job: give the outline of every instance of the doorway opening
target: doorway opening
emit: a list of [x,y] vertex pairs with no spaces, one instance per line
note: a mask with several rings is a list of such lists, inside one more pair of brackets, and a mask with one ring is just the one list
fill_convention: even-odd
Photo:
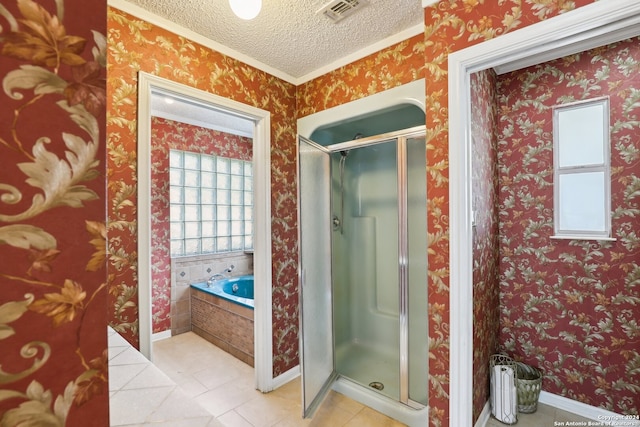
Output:
[[255,375],[256,388],[262,391],[270,391],[273,387],[272,363],[271,284],[271,274],[270,151],[270,113],[266,111],[149,74],[140,72],[138,86],[138,155],[138,263],[140,352],[152,361],[152,319],[153,313],[151,296],[152,276],[152,255],[153,251],[151,221],[151,169],[151,118],[153,114],[154,99],[163,101],[164,97],[180,101],[184,104],[199,108],[200,113],[205,114],[199,119],[210,123],[216,115],[219,126],[238,129],[253,136],[253,228],[253,269],[255,280],[254,341]]
[[424,125],[424,80],[411,83],[300,119],[298,123],[300,258],[301,310],[301,362],[305,416],[310,416],[330,388],[409,425],[425,425],[427,418],[427,338],[426,258],[426,149]]
[[304,416],[311,415],[335,379],[353,384],[356,393],[346,392],[347,396],[361,401],[373,396],[389,404],[384,408],[372,407],[409,425],[424,425],[427,401],[427,347],[426,182],[426,153],[425,130],[422,126],[323,147],[301,137],[299,143],[300,215],[301,347]]
[[473,248],[472,175],[470,105],[470,74],[491,68],[504,70],[513,70],[559,58],[638,35],[640,19],[640,3],[633,1],[621,1],[610,3],[597,2],[567,13],[454,53],[449,56],[449,95],[450,229],[450,282],[457,284],[450,289],[450,412],[450,425],[472,425],[473,389],[473,293]]

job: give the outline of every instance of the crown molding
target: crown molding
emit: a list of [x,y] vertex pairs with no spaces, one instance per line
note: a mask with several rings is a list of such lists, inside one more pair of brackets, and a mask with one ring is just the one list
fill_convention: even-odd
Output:
[[368,46],[309,73],[297,79],[296,84],[299,85],[307,82],[351,63],[396,44],[408,39],[419,34],[424,33],[424,24],[418,24]]

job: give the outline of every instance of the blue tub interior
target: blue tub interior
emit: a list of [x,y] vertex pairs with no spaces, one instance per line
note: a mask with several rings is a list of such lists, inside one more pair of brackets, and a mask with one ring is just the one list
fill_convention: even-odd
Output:
[[210,286],[205,282],[191,284],[192,288],[197,289],[243,306],[254,309],[254,275],[245,275],[243,276],[232,277],[214,281]]
[[254,298],[254,288],[253,286],[254,280],[253,276],[241,276],[227,279],[221,280],[223,292],[230,295],[240,297],[252,299]]

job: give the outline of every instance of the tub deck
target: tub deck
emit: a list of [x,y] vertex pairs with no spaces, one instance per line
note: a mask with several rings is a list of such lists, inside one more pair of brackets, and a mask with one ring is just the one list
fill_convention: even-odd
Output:
[[248,307],[213,294],[192,284],[191,289],[191,328],[193,332],[230,354],[248,364],[254,367],[254,316],[253,307]]
[[[207,282],[203,282],[191,284],[191,287],[237,304],[243,306],[253,309],[254,308],[253,289],[253,282],[254,278],[251,274],[242,276],[232,277],[215,281],[209,285]],[[238,284],[240,286],[239,291],[235,294],[231,292],[231,288],[234,284]],[[250,289],[247,288],[250,284]]]

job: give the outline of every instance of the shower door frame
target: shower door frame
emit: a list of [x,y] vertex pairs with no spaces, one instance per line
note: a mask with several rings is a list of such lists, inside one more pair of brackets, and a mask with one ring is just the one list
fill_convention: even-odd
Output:
[[[398,402],[414,409],[421,409],[426,406],[409,398],[409,311],[408,291],[409,287],[408,278],[408,199],[407,140],[414,138],[426,138],[426,126],[422,125],[406,129],[340,143],[323,146],[307,138],[297,136],[307,143],[311,143],[330,156],[333,153],[371,146],[394,141],[396,145],[396,156],[398,199],[398,265],[399,309],[399,371],[400,381]],[[305,367],[305,360],[303,348],[304,332],[303,320],[304,316],[304,308],[301,297],[300,353],[301,365]],[[333,371],[327,379],[327,383],[332,383],[338,376],[356,382],[350,378],[337,373],[335,369],[335,359],[332,352],[334,367]],[[324,394],[331,388],[325,386],[313,400],[321,401]],[[299,279],[301,284],[307,280],[301,267],[299,271]],[[313,415],[305,411],[303,401],[303,412],[305,417]],[[303,369],[302,387],[304,392],[305,382]],[[299,238],[302,246],[303,233],[301,229]],[[303,265],[303,254],[300,252],[300,264]],[[325,225],[331,230],[331,220]],[[333,347],[335,350],[335,333],[332,332],[334,341]],[[330,288],[331,299],[333,302],[333,292]],[[302,191],[300,180],[298,192]],[[334,329],[333,320],[330,328]],[[332,301],[331,307],[335,306]],[[301,210],[299,205],[298,212]]]
[[[312,239],[306,239],[307,222],[311,221],[311,229],[316,229],[316,223],[330,222],[331,214],[330,176],[331,166],[330,152],[321,145],[298,135],[297,155],[298,163],[298,238],[299,264],[298,269],[299,291],[299,339],[299,347],[301,374],[302,417],[307,418],[312,416],[332,386],[337,376],[335,365],[335,344],[333,322],[333,312],[332,275],[331,268],[326,272],[324,266],[331,265],[331,228],[326,229],[323,233],[312,233]],[[322,169],[319,179],[313,181],[314,185],[327,189],[320,188],[319,195],[314,192],[302,192],[303,163],[307,163],[309,152],[319,158],[311,159],[311,167]],[[322,198],[320,206],[311,206],[310,213],[306,213],[307,200],[315,200]],[[311,330],[314,340],[304,339],[305,332]],[[304,310],[305,302],[308,298],[311,308]],[[304,260],[310,258],[309,268]],[[330,326],[326,328],[324,322]]]

